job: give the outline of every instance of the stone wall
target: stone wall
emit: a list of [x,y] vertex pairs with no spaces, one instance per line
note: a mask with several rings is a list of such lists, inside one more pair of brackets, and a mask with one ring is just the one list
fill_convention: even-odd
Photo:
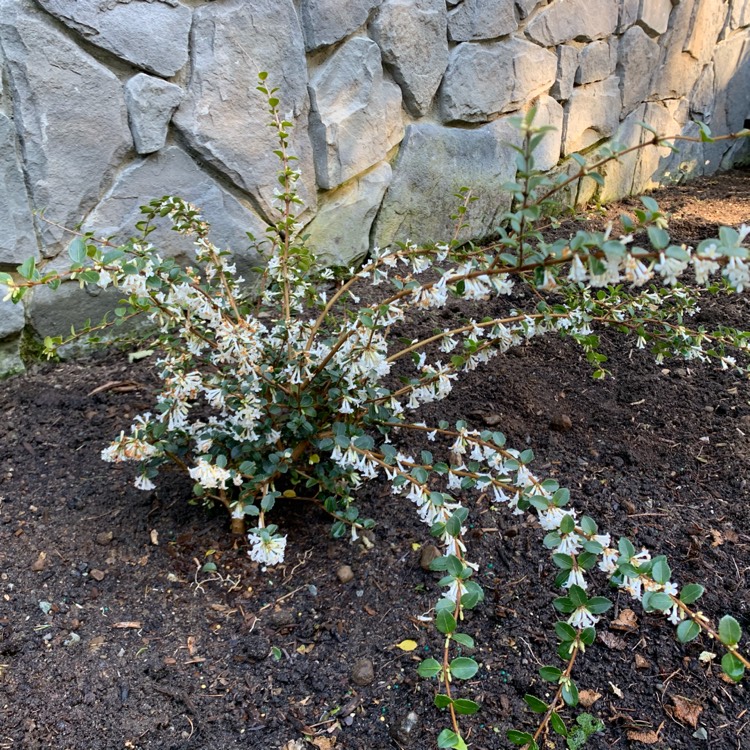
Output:
[[[303,175],[299,186],[307,205],[301,216],[313,247],[329,262],[348,262],[376,244],[449,238],[457,188],[470,185],[476,197],[462,238],[489,236],[507,202],[499,187],[514,176],[514,157],[508,145],[518,138],[508,118],[536,102],[542,122],[555,126],[538,157],[551,170],[561,158],[612,137],[629,144],[645,137],[637,122],[648,121],[661,133],[696,133],[695,118],[708,122],[716,134],[743,128],[750,100],[750,0],[214,0],[0,0],[0,271],[34,255],[62,268],[70,238],[61,228],[81,224],[103,235],[127,238],[142,202],[171,192],[197,203],[214,227],[214,239],[251,265],[254,257],[245,232],[261,237],[272,210],[276,163],[266,107],[255,88],[258,71],[267,70],[295,124],[292,140]],[[45,335],[104,312],[112,299],[63,287],[58,293],[39,289],[22,309],[0,303],[0,369],[17,368],[21,328]],[[663,179],[714,171],[739,159],[741,145],[694,145],[679,154],[643,152],[609,169],[599,197],[605,200],[646,189]],[[157,238],[170,253],[186,253],[178,238],[164,231]],[[570,198],[581,202],[593,197],[593,183]],[[49,224],[32,213],[43,209]]]

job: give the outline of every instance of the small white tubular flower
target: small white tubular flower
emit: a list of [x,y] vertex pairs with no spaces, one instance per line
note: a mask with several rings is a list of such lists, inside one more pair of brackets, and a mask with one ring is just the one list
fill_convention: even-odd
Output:
[[648,282],[653,277],[653,273],[641,260],[631,255],[627,255],[625,262],[625,276],[626,280],[631,282],[632,286],[637,287],[641,286]]
[[598,622],[600,618],[591,613],[584,605],[574,610],[571,616],[569,617],[568,622],[573,628],[578,628],[583,629],[594,626]]
[[126,436],[122,431],[119,437],[106,448],[101,451],[101,459],[107,462],[142,461],[162,454],[156,447],[132,435]]
[[273,566],[283,562],[287,540],[287,536],[274,535],[263,529],[259,529],[259,533],[255,531],[248,532],[248,540],[252,546],[248,553],[252,560],[268,566]]
[[578,586],[584,590],[589,588],[582,571],[574,567],[570,572],[569,576],[563,587],[564,588],[568,589],[574,585]]
[[230,471],[217,465],[209,463],[199,458],[197,465],[189,469],[189,473],[190,477],[206,489],[217,488],[226,489],[226,483],[230,476]]
[[618,549],[606,547],[602,553],[602,558],[598,565],[599,569],[606,573],[613,573],[617,568],[617,563],[619,559],[619,553]]
[[719,270],[720,266],[716,259],[719,257],[716,245],[713,243],[702,249],[699,255],[692,255],[692,261],[695,273],[696,282],[701,285],[705,284],[708,280],[709,276]]
[[549,292],[554,291],[558,285],[554,275],[552,273],[549,268],[545,268],[544,273],[543,280],[542,284],[537,287],[539,290]]
[[568,515],[575,515],[570,511],[554,506],[550,506],[545,510],[539,512],[538,516],[541,527],[546,531],[554,530],[558,528],[562,522],[563,518]]
[[136,488],[141,490],[148,491],[155,489],[156,485],[144,474],[142,474],[135,478],[134,485]]
[[738,292],[742,292],[744,288],[750,284],[750,271],[747,265],[742,259],[735,257],[731,257],[728,262],[722,273],[727,279],[730,285]]
[[654,270],[660,273],[665,283],[673,286],[678,283],[678,278],[686,269],[688,264],[675,258],[667,258],[664,253],[660,253],[660,262],[654,265]]
[[575,255],[571,263],[570,270],[567,277],[569,281],[584,283],[586,282],[588,274],[587,270],[578,255]]

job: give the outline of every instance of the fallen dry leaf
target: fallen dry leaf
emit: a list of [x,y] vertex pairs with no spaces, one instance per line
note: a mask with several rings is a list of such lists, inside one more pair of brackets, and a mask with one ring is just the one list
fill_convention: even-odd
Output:
[[737,543],[739,540],[739,535],[732,529],[724,529],[723,535],[726,541],[733,543]]
[[605,644],[608,648],[619,651],[624,650],[627,646],[626,642],[621,638],[609,632],[604,631],[598,634],[599,640]]
[[623,693],[619,687],[613,683],[609,681],[610,688],[613,694],[620,698],[624,697]]
[[641,655],[636,653],[635,658],[635,667],[638,669],[645,669],[650,667],[651,665],[650,661]]
[[43,570],[46,564],[47,556],[46,552],[43,551],[39,553],[37,558],[31,566],[31,570],[35,572],[39,572]]
[[652,730],[645,732],[631,730],[627,732],[627,738],[632,741],[640,742],[648,745],[653,744],[659,741],[658,733]]
[[305,655],[310,653],[314,648],[316,644],[312,643],[307,645],[301,645],[296,648],[296,652]]
[[418,644],[414,640],[406,639],[397,644],[396,643],[396,647],[403,651],[408,652],[414,651]]
[[150,540],[153,545],[158,546],[159,544],[159,535],[157,530],[156,529],[152,529],[150,533]]
[[593,690],[586,689],[579,691],[579,703],[585,708],[589,708],[601,698],[601,694]]
[[114,623],[112,626],[113,628],[122,629],[139,629],[143,626],[141,621],[121,621],[123,622]]
[[309,741],[312,745],[320,750],[331,750],[335,745],[336,741],[336,737],[312,737]]
[[693,729],[697,728],[699,717],[703,710],[703,708],[700,704],[680,696],[672,696],[672,701],[674,706],[672,714],[677,721],[687,724]]
[[609,628],[622,631],[631,632],[637,629],[638,625],[637,617],[634,611],[626,608],[621,611],[616,619],[611,622]]
[[188,653],[191,657],[195,654],[196,648],[196,640],[194,636],[187,636],[187,647]]
[[711,528],[710,533],[713,540],[710,547],[714,548],[720,546],[724,543],[724,538],[721,532]]
[[290,740],[282,746],[281,750],[304,750],[305,746],[303,740]]

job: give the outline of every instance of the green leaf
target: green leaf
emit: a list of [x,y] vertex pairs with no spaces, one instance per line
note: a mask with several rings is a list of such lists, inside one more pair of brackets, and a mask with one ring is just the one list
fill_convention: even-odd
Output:
[[559,621],[555,623],[555,631],[559,639],[563,641],[573,641],[576,637],[576,631],[568,622]]
[[460,738],[456,733],[449,729],[443,729],[437,737],[438,748],[457,748]]
[[649,226],[647,230],[650,242],[655,249],[661,250],[667,247],[669,243],[669,234],[662,228],[654,226]]
[[570,706],[577,706],[579,699],[579,695],[577,685],[571,680],[562,686],[562,697],[566,704]]
[[688,584],[682,587],[679,598],[684,604],[689,605],[698,600],[703,594],[705,590],[701,584]]
[[444,694],[436,694],[434,698],[434,703],[437,708],[446,708],[454,703],[451,698]]
[[467,634],[461,633],[453,633],[452,636],[453,640],[467,648],[472,649],[476,646],[473,638]]
[[562,520],[559,528],[561,534],[569,534],[573,532],[575,528],[575,521],[572,515],[565,515]]
[[568,733],[567,727],[561,717],[556,712],[552,712],[550,718],[550,723],[554,731],[558,734],[564,737],[567,737]]
[[472,715],[478,712],[480,707],[476,702],[466,699],[456,699],[453,703],[454,710],[459,714],[466,715]]
[[32,279],[36,270],[35,261],[34,257],[29,257],[19,266],[17,267],[17,271],[19,275],[28,280]]
[[466,657],[455,657],[450,663],[450,672],[453,677],[457,679],[466,680],[471,679],[477,672],[480,666],[473,659]]
[[439,674],[442,669],[442,665],[435,658],[429,658],[422,661],[419,666],[417,671],[419,676],[425,678],[430,678]]
[[71,243],[68,248],[68,254],[72,262],[77,264],[81,264],[86,260],[87,254],[85,242],[81,237],[76,237]]
[[725,615],[719,622],[719,636],[721,641],[725,646],[732,647],[738,644],[742,635],[742,631],[740,626],[736,619],[729,615]]
[[670,580],[672,572],[665,556],[659,556],[654,559],[651,574],[653,578],[657,583],[664,584]]
[[539,669],[540,676],[546,681],[557,684],[562,676],[562,672],[559,668],[552,666],[545,666]]
[[534,713],[542,714],[546,712],[548,708],[548,706],[545,702],[534,696],[530,694],[526,694],[523,699]]
[[453,555],[449,555],[447,558],[446,568],[447,572],[456,577],[460,576],[463,571],[464,567],[463,563],[459,559],[459,558]]
[[671,597],[663,592],[646,592],[643,597],[643,606],[646,611],[651,611],[656,610],[664,612],[671,608],[673,604]]
[[695,639],[700,634],[700,628],[693,620],[685,620],[678,625],[677,630],[677,638],[682,643],[687,643]]
[[575,608],[585,606],[589,601],[584,589],[576,585],[572,585],[568,593],[568,596]]
[[506,734],[507,739],[513,744],[519,746],[528,745],[528,750],[537,750],[538,747],[531,734],[525,732],[521,732],[517,730],[509,730]]
[[587,608],[592,614],[600,614],[609,610],[612,606],[612,602],[605,597],[593,597],[588,601]]
[[435,622],[437,629],[442,633],[447,635],[454,632],[456,628],[456,621],[452,613],[446,610],[443,610],[437,614]]
[[742,678],[744,674],[745,668],[744,664],[740,660],[734,653],[729,652],[724,655],[721,662],[724,673],[734,681],[739,682]]

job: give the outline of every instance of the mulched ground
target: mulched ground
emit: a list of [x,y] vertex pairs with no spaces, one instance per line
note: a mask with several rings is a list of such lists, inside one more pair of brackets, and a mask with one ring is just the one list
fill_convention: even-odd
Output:
[[[436,732],[448,723],[432,704],[434,684],[416,677],[416,663],[442,647],[436,632],[415,619],[436,601],[436,575],[420,569],[420,547],[430,540],[409,505],[375,484],[362,493],[362,511],[377,518],[373,550],[328,538],[329,520],[309,505],[288,504],[275,518],[289,536],[286,566],[264,572],[229,535],[225,519],[190,503],[190,483],[177,474],[163,476],[156,491],[147,494],[132,488],[132,467],[102,464],[98,453],[139,412],[150,408],[157,383],[147,360],[130,365],[125,354],[114,352],[59,366],[40,366],[0,385],[0,713],[0,748],[87,750],[130,748],[382,749],[400,747],[434,749]],[[701,607],[714,620],[729,611],[750,630],[750,382],[732,373],[672,360],[660,365],[621,339],[608,337],[605,346],[613,378],[595,383],[579,350],[570,343],[542,338],[470,375],[436,413],[437,418],[464,419],[478,429],[498,418],[511,446],[535,448],[537,471],[571,488],[576,506],[596,518],[602,528],[668,555],[678,582],[700,581],[708,587]],[[605,729],[586,748],[750,748],[749,688],[723,682],[718,664],[698,659],[702,652],[720,652],[706,637],[681,646],[664,617],[637,613],[637,625],[630,633],[606,625],[632,603],[619,596],[600,630],[602,637],[576,664],[574,676],[594,701],[587,710],[604,721]],[[521,699],[527,691],[545,698],[549,689],[536,675],[540,664],[558,664],[552,627],[555,571],[540,543],[543,533],[531,519],[498,513],[485,502],[472,504],[470,558],[481,563],[479,578],[489,597],[462,627],[476,639],[480,672],[460,693],[483,704],[479,714],[463,723],[475,750],[509,747],[504,732],[512,727],[534,731],[533,717]],[[714,232],[717,223],[750,221],[750,173],[735,172],[664,191],[657,197],[672,214],[675,238],[692,243]],[[744,295],[704,300],[701,320],[750,328],[750,302]],[[341,584],[336,570],[350,565],[354,579]],[[404,638],[419,643],[412,654],[395,647]],[[206,561],[216,564],[216,572],[200,572]],[[369,681],[364,659],[375,667]]]

